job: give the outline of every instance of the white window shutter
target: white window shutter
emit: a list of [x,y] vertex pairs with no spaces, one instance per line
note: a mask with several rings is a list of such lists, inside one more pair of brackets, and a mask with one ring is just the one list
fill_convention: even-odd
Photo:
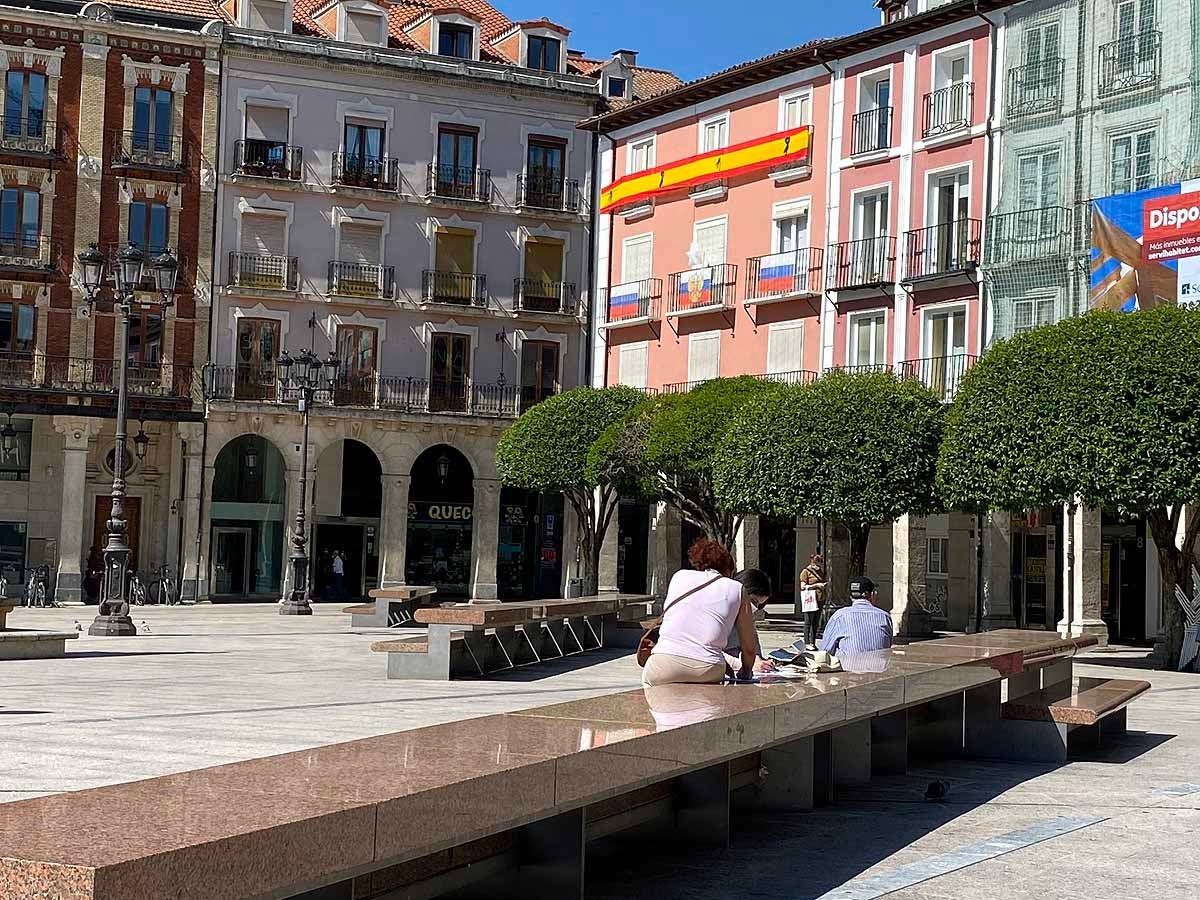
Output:
[[289,126],[289,109],[278,107],[248,105],[246,109],[246,139],[287,142]]
[[641,281],[651,277],[652,267],[652,243],[648,239],[625,242],[623,250],[622,277],[622,283],[627,283]]
[[367,264],[380,264],[380,229],[376,226],[357,224],[343,224],[340,228],[340,247],[338,257],[340,261]]
[[803,370],[803,321],[798,321],[773,323],[768,330],[767,373],[772,375]]
[[726,224],[723,220],[698,226],[695,231],[695,238],[701,264],[707,266],[725,263],[726,247]]
[[287,219],[283,215],[254,214],[246,213],[241,216],[241,238],[240,251],[243,253],[262,256],[276,256],[281,257],[285,255]]
[[620,348],[619,367],[619,382],[630,387],[646,388],[647,382],[648,344],[644,343],[625,345]]
[[688,350],[688,382],[706,381],[717,378],[719,374],[719,359],[720,333],[716,331],[694,334],[689,337]]

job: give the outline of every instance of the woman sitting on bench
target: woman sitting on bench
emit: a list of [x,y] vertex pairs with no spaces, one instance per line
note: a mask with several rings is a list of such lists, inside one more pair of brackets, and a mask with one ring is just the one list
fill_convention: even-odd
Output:
[[692,569],[681,570],[673,576],[667,592],[658,640],[643,670],[643,684],[649,686],[694,683],[720,683],[725,677],[727,664],[724,653],[731,631],[736,629],[740,645],[740,678],[751,678],[758,646],[757,637],[744,587],[731,577],[735,570],[734,560],[726,549],[712,539],[702,538],[691,544],[687,556]]

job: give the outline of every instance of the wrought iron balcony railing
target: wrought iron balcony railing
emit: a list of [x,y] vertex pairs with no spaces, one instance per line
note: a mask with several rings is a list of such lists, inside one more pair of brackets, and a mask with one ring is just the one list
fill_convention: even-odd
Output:
[[514,280],[514,305],[517,310],[577,315],[578,310],[577,288],[575,283],[534,278],[519,278]]
[[874,237],[837,243],[831,246],[833,258],[832,264],[828,269],[828,287],[833,290],[843,290],[891,283],[895,282],[896,239],[888,234]]
[[0,233],[0,268],[36,271],[56,271],[59,266],[58,245],[46,237],[38,235],[12,234]]
[[422,297],[425,302],[482,307],[487,305],[486,276],[481,274],[430,270],[424,270],[422,278]]
[[866,363],[868,364],[839,365],[829,366],[827,370],[840,372],[846,374],[855,375],[876,374],[893,371],[893,365],[886,363]]
[[332,178],[335,185],[395,192],[399,187],[399,159],[384,157],[376,157],[338,151],[333,154],[332,163]]
[[[794,370],[785,372],[752,374],[748,376],[760,381],[783,384],[794,385],[809,383],[819,378],[819,373],[809,370]],[[707,383],[714,379],[702,379],[683,382],[665,384],[662,389],[663,394],[685,393],[697,387]],[[725,377],[741,377],[739,376],[721,376]]]
[[57,150],[57,132],[55,122],[39,115],[24,117],[0,117],[0,150],[13,153],[50,154]]
[[1074,242],[1072,209],[1064,207],[1043,207],[993,215],[989,216],[984,258],[984,265],[1001,265],[1015,262],[1071,256]]
[[799,296],[820,294],[823,289],[824,268],[824,249],[817,246],[748,258],[745,302],[753,303]]
[[898,368],[900,376],[920,381],[944,402],[950,402],[957,391],[965,374],[978,358],[974,355],[962,353],[951,355],[901,361]]
[[491,171],[486,169],[431,163],[428,170],[427,196],[484,203],[490,203],[492,199]]
[[[22,357],[0,360],[0,388],[75,395],[117,395],[118,372],[114,360],[79,357],[61,357],[35,353]],[[189,367],[152,363],[130,362],[127,366],[127,388],[130,396],[149,399],[199,401],[201,394],[196,371]]]
[[1056,57],[1009,69],[1007,77],[1006,106],[1007,115],[1012,118],[1056,112],[1062,107],[1065,59]]
[[694,313],[723,310],[732,307],[736,300],[737,265],[728,263],[705,266],[669,275],[668,315],[683,315]]
[[330,261],[328,265],[328,293],[337,295],[377,299],[390,299],[394,297],[395,290],[394,267],[368,263],[341,261]]
[[229,284],[236,288],[296,291],[299,286],[299,272],[298,257],[292,257],[251,254],[231,251],[229,255]]
[[561,171],[532,169],[518,177],[518,205],[526,208],[570,212],[579,212],[581,203],[579,180],[565,179]]
[[923,104],[923,117],[922,134],[924,138],[935,137],[970,127],[972,123],[973,82],[960,82],[925,94]]
[[1153,85],[1158,81],[1161,72],[1162,32],[1154,30],[1146,30],[1099,47],[1098,95],[1103,98]]
[[852,118],[852,137],[851,154],[856,155],[889,149],[892,144],[892,131],[893,107],[887,106],[863,111],[855,114]]
[[112,157],[111,165],[118,168],[181,169],[185,161],[184,146],[181,137],[155,132],[128,130],[111,131]]
[[260,139],[246,139],[235,142],[235,174],[296,181],[301,180],[303,171],[303,148],[277,141]]
[[649,278],[612,286],[604,291],[605,324],[610,327],[656,320],[659,316],[659,306],[663,291],[663,280],[658,278]]
[[982,224],[979,219],[965,218],[906,232],[906,280],[911,281],[972,271],[979,265]]

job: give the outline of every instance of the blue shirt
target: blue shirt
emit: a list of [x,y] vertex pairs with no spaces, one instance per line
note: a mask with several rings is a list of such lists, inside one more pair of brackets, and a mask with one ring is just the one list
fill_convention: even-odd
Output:
[[890,614],[876,607],[869,600],[861,599],[852,601],[851,606],[838,609],[827,622],[823,636],[819,642],[819,648],[837,656],[862,653],[888,648],[892,645],[892,622]]

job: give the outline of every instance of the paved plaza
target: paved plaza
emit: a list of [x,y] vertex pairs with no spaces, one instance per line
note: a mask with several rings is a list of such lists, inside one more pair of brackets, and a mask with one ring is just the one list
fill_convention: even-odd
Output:
[[[626,843],[600,847],[589,864],[589,896],[598,900],[751,897],[929,900],[1003,896],[1008,900],[1190,898],[1200,893],[1194,838],[1200,824],[1200,676],[1144,671],[1145,651],[1107,650],[1088,654],[1078,674],[1151,679],[1154,689],[1129,708],[1130,735],[1062,768],[1006,763],[955,762],[873,782],[870,788],[844,793],[835,805],[804,814],[738,816],[733,848],[719,852]],[[0,802],[114,783],[637,687],[639,672],[632,657],[614,650],[489,679],[433,683],[386,681],[384,658],[368,649],[381,632],[352,632],[340,606],[319,606],[313,618],[280,618],[272,605],[134,609],[142,634],[130,639],[79,638],[62,660],[0,662]],[[94,607],[14,611],[13,627],[69,628],[90,622]],[[934,777],[950,785],[946,802],[925,803],[924,790]]]

